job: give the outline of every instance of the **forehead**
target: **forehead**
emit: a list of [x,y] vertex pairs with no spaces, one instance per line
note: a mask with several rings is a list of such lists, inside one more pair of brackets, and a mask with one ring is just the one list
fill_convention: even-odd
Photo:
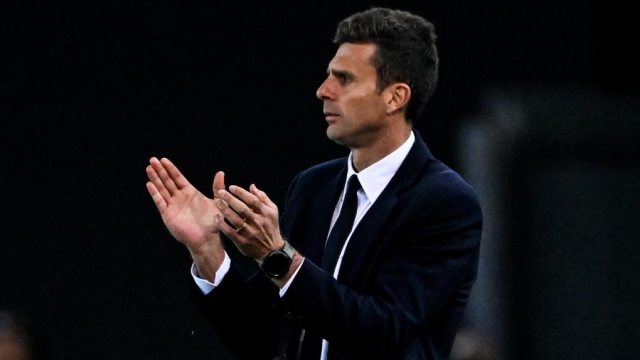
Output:
[[354,72],[375,70],[371,62],[371,58],[375,53],[377,45],[369,43],[364,44],[342,43],[338,49],[334,57],[329,64],[329,69],[343,70],[349,70]]

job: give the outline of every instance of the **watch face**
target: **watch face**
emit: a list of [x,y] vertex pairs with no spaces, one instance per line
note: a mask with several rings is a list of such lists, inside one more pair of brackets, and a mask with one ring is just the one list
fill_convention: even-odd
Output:
[[278,252],[273,253],[266,259],[264,261],[262,265],[262,269],[269,275],[273,277],[281,277],[285,275],[289,269],[292,259],[286,254],[282,252],[278,251]]

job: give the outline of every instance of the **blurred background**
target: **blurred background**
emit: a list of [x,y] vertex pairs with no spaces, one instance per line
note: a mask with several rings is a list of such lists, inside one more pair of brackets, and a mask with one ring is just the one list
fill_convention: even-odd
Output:
[[374,5],[410,10],[436,23],[441,61],[439,86],[416,126],[434,154],[464,176],[476,188],[486,214],[480,271],[451,359],[638,359],[640,316],[637,308],[640,240],[640,100],[635,13],[615,2],[528,0],[519,2],[506,1],[294,3],[193,2],[180,5],[149,4],[103,5],[97,3],[3,4],[0,16],[0,344],[4,349],[31,348],[31,359],[233,359],[192,306],[187,296],[190,260],[187,251],[168,234],[145,188],[145,168],[151,156],[171,158],[198,189],[209,195],[214,171],[225,170],[228,184],[258,184],[281,206],[289,183],[299,170],[348,153],[325,137],[326,125],[315,92],[336,49],[331,40],[337,23],[346,16]]

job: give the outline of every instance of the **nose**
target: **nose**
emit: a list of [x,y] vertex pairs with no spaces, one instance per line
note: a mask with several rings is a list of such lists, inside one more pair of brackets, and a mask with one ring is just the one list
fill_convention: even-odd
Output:
[[328,81],[329,83],[329,78],[327,78],[320,86],[317,90],[316,93],[317,98],[321,100],[328,100],[333,99],[334,95],[329,86]]

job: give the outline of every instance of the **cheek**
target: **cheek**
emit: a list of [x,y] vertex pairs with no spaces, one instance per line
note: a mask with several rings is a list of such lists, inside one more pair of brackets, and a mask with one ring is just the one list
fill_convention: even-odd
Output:
[[345,125],[350,124],[354,125],[357,124],[375,122],[386,113],[383,97],[377,94],[375,85],[352,88],[342,94],[341,109],[344,115]]
[[385,109],[384,103],[380,97],[368,96],[367,97],[359,98],[357,104],[353,107],[357,109],[358,113],[362,116],[372,120],[379,117],[386,112],[386,107]]

